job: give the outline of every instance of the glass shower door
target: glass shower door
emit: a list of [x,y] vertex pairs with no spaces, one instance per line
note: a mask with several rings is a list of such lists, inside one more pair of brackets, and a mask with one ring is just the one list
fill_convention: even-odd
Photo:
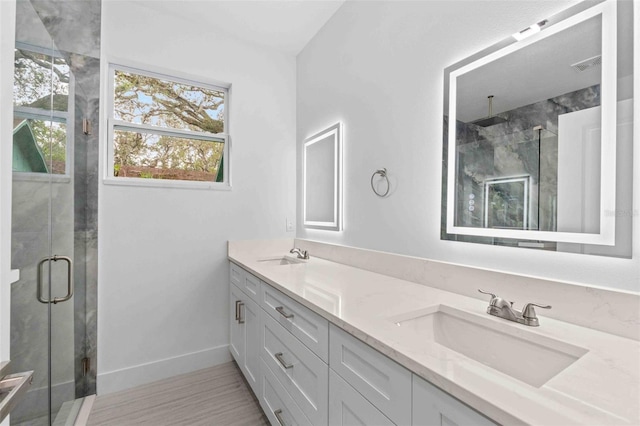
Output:
[[11,286],[11,357],[13,371],[34,370],[33,383],[25,398],[12,414],[11,424],[52,425],[60,410],[72,411],[76,392],[76,348],[74,282],[74,213],[75,209],[74,180],[74,79],[66,56],[58,50],[32,3],[24,0],[17,2],[14,95],[12,228],[12,268],[20,269],[20,280]]

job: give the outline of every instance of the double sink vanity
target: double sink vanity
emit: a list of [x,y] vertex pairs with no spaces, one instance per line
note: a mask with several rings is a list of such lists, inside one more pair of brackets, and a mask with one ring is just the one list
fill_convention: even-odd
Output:
[[[229,242],[230,277],[231,351],[272,424],[454,425],[640,425],[640,294],[614,290],[609,284],[623,276],[635,289],[633,265],[635,231],[633,157],[636,77],[630,59],[639,54],[632,42],[638,15],[634,2],[598,0],[577,3],[501,40],[444,69],[443,178],[440,230],[441,247],[472,243],[502,247],[515,252],[487,248],[506,262],[518,258],[535,274],[548,275],[543,268],[568,268],[569,276],[591,261],[576,259],[581,255],[612,257],[611,263],[597,259],[592,265],[615,265],[590,282],[603,283],[607,288],[506,273],[431,260],[321,243],[304,239]],[[414,231],[421,244],[430,245],[436,232],[410,222],[395,236],[393,222],[407,219],[390,212],[412,207],[417,198],[399,183],[410,180],[400,172],[389,181],[386,168],[374,172],[369,183],[380,202],[401,203],[360,225],[357,233],[343,226],[343,145],[350,143],[341,121],[303,139],[301,170],[301,236],[322,238],[330,232],[343,232],[327,240],[354,241],[366,233],[371,245],[396,247]],[[347,219],[356,222],[374,205],[359,198],[351,201]],[[361,178],[348,181],[350,194],[363,190]],[[473,250],[467,248],[452,258],[464,262]],[[429,215],[436,222],[435,200],[428,199]],[[306,119],[313,127],[322,125],[315,116]],[[415,245],[406,252],[421,252]]]
[[[539,327],[532,327],[487,314],[489,299],[483,300],[314,256],[313,248],[309,260],[289,254],[293,241],[229,242],[230,277],[231,351],[273,425],[311,424],[315,425],[368,424],[437,425],[546,424],[640,424],[639,383],[640,345],[637,340],[545,316],[553,311],[540,311]],[[533,300],[537,302],[555,305],[554,300]],[[575,304],[589,304],[576,299]]]

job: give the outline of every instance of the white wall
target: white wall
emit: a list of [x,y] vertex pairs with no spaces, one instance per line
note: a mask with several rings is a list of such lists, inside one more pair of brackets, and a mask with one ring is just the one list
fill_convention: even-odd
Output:
[[[228,284],[227,239],[294,237],[285,231],[285,217],[295,218],[295,58],[236,40],[215,31],[215,18],[210,27],[195,26],[189,22],[154,10],[153,2],[103,2],[102,31],[103,77],[109,59],[182,73],[232,84],[229,115],[232,144],[232,191],[221,191],[150,188],[100,185],[99,231],[98,338],[98,390],[100,394],[228,360]],[[103,148],[106,137],[102,128]]]
[[[529,25],[570,6],[575,1],[422,1],[418,2],[347,2],[298,56],[297,86],[298,196],[298,237],[428,258],[547,278],[636,291],[640,291],[640,184],[634,188],[633,259],[625,259],[517,249],[440,240],[441,171],[443,99],[443,69]],[[301,140],[338,120],[344,122],[344,232],[304,230],[301,225]],[[382,200],[374,195],[369,186],[372,173],[383,166],[387,168],[393,187],[391,196]],[[635,183],[640,181],[638,140],[639,126],[635,119]],[[636,72],[635,79],[636,109],[640,83]],[[636,45],[636,70],[638,66],[639,49]]]

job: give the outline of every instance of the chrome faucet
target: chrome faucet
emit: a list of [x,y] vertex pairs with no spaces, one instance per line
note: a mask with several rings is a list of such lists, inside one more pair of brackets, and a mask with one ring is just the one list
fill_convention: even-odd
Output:
[[300,248],[294,248],[290,250],[290,253],[295,253],[297,254],[297,258],[307,260],[309,259],[309,255],[308,251],[299,249]]
[[495,294],[478,289],[479,293],[490,295],[491,299],[487,308],[487,313],[495,316],[526,325],[536,327],[540,324],[533,306],[545,309],[551,309],[551,305],[541,305],[533,303],[529,303],[525,305],[522,311],[520,311],[513,309],[513,303],[496,296]]

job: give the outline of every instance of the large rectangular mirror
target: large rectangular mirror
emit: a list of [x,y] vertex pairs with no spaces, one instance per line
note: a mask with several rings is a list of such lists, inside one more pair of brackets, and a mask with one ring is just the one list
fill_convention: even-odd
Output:
[[443,205],[443,238],[486,243],[584,252],[584,246],[608,246],[612,256],[631,249],[624,237],[625,231],[630,234],[630,218],[620,214],[631,194],[632,100],[632,2],[584,2],[555,16],[547,18],[487,49],[448,68],[445,72],[444,178]]
[[342,221],[341,183],[342,175],[342,127],[340,122],[304,140],[303,159],[303,223],[305,227],[341,231]]

